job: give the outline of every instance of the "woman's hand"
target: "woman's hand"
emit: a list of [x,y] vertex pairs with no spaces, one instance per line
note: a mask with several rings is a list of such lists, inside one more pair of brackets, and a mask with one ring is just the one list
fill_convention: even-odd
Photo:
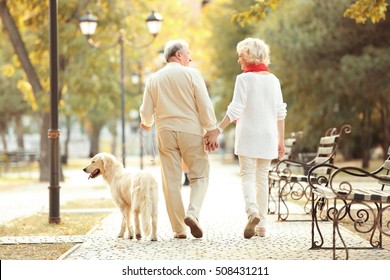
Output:
[[148,131],[153,127],[149,127],[145,125],[142,123],[140,124],[140,128],[141,128]]
[[279,141],[278,148],[278,158],[280,161],[282,157],[283,157],[285,153],[285,148],[284,141],[280,143]]
[[219,133],[218,129],[214,129],[216,130],[209,131],[205,134],[204,139],[204,143],[206,150],[210,152],[216,150],[219,146],[217,139],[219,134]]

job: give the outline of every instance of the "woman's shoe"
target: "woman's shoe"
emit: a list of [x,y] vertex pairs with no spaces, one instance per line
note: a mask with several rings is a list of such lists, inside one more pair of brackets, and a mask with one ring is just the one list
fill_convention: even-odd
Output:
[[255,234],[255,230],[256,226],[260,221],[260,219],[257,214],[253,214],[248,217],[248,221],[244,231],[244,237],[248,239],[254,236]]
[[256,235],[260,237],[265,237],[266,235],[266,228],[264,227],[256,227]]

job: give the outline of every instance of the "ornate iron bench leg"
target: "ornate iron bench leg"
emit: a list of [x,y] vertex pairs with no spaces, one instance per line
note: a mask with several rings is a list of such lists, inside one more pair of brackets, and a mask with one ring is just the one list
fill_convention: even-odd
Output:
[[[286,198],[290,195],[292,189],[291,184],[290,182],[286,181],[285,182],[285,183],[282,188],[281,185],[281,181],[279,181],[279,185],[278,204],[278,221],[286,221],[289,215],[289,209],[287,204],[283,197],[287,197]],[[286,210],[286,212],[283,217],[283,215],[282,210],[281,212],[282,205]]]
[[336,258],[336,229],[338,222],[338,212],[336,206],[336,199],[334,199],[333,217],[332,237],[332,244],[333,260],[337,259]]
[[[321,206],[321,200],[314,201],[316,200],[312,199],[312,210],[313,208],[312,215],[312,219],[311,224],[312,222],[311,234],[312,240],[312,244],[310,249],[321,249],[324,243],[324,239],[319,226],[318,221],[318,214],[321,215]],[[319,237],[319,241],[316,241],[316,235],[320,236]],[[316,210],[320,210],[318,213]]]
[[[276,187],[277,181],[277,180],[270,178],[269,179],[269,188],[268,205],[268,214],[275,214],[277,210],[277,203],[275,198],[273,194]],[[271,208],[271,203],[274,206],[272,207]]]

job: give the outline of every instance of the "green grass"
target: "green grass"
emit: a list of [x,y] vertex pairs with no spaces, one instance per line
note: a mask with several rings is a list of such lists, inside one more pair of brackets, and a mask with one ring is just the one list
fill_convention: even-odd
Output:
[[[57,224],[49,224],[47,214],[39,213],[26,217],[13,220],[5,225],[0,225],[0,236],[48,236],[71,235],[84,235],[92,229],[108,215],[108,213],[94,212],[78,212],[74,213],[61,213],[61,223]],[[57,259],[75,245],[74,243],[55,243],[53,244],[14,244],[0,245],[0,260],[53,260]],[[112,199],[97,199],[95,200],[76,200],[61,206],[61,210],[78,209],[85,209],[87,204],[90,209],[107,208],[113,207]]]
[[[94,212],[83,212],[80,210],[80,212],[70,213],[61,213],[61,224],[50,224],[48,221],[48,214],[44,213],[37,213],[30,216],[16,219],[5,225],[0,225],[0,236],[38,236],[75,235],[82,235],[86,233],[108,215],[108,213]],[[114,205],[111,199],[96,199],[94,200],[77,200],[71,201],[62,206],[60,210],[82,209],[114,208]]]
[[50,224],[48,221],[48,215],[46,214],[39,213],[24,218],[16,219],[9,223],[0,226],[0,236],[47,236],[70,235],[82,235],[86,233],[90,230],[108,214],[106,213],[88,213],[66,214],[61,214],[61,223],[57,224]]
[[77,244],[71,243],[56,243],[54,244],[26,244],[4,245],[0,245],[0,259],[3,260],[56,260],[62,255],[72,248]]

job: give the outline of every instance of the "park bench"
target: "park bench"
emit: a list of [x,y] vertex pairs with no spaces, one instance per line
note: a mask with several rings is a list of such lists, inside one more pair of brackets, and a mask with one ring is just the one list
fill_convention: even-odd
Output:
[[[319,164],[328,163],[333,164],[339,145],[340,140],[344,134],[348,134],[351,133],[351,126],[347,124],[342,126],[337,131],[337,128],[331,128],[326,131],[324,136],[320,138],[319,144],[317,149],[316,156],[311,160],[307,162],[303,162],[289,159],[281,160],[276,166],[275,172],[269,174],[269,181],[272,186],[278,188],[278,221],[286,221],[288,218],[290,213],[287,201],[289,198],[296,201],[302,200],[304,213],[308,214],[311,212],[312,206],[311,201],[316,199],[317,197],[313,196],[310,185],[308,183],[308,171],[313,167]],[[317,175],[327,174],[329,171],[325,169],[317,169]],[[311,178],[315,178],[314,173],[313,173]]]
[[33,163],[39,161],[39,153],[34,151],[20,150],[16,151],[10,152],[1,152],[0,155],[0,166],[1,170],[6,172],[12,170],[20,170],[20,168],[27,167],[31,166]]
[[[279,193],[278,185],[275,183],[273,178],[277,177],[276,170],[276,166],[279,160],[276,160],[271,163],[271,167],[269,173],[269,185],[268,208],[268,214],[275,214],[277,209],[278,191]],[[285,147],[285,151],[284,155],[280,160],[292,160],[296,159],[297,155],[296,146],[296,142],[302,137],[301,133],[291,133],[290,137],[284,140]]]
[[1,152],[0,153],[0,174],[6,169],[7,157],[5,153]]
[[[327,201],[333,201],[333,206],[328,208],[327,215],[328,219],[332,221],[332,247],[324,247],[324,240],[318,220],[317,212],[323,207],[324,201],[319,200],[313,205],[312,218],[312,244],[311,249],[332,249],[333,253],[333,259],[339,258],[336,254],[337,249],[343,249],[345,252],[345,259],[348,259],[349,255],[348,249],[383,249],[383,235],[390,236],[390,146],[388,152],[388,157],[379,168],[371,172],[355,167],[344,167],[340,168],[331,164],[321,164],[316,166],[309,171],[309,179],[312,190],[318,197],[322,197]],[[339,227],[340,221],[352,224],[356,232],[369,235],[369,246],[365,245],[361,246],[354,245],[348,246],[342,235],[342,232]],[[319,177],[315,175],[313,181],[310,177],[318,171],[316,170],[325,168],[332,171],[328,177]]]

